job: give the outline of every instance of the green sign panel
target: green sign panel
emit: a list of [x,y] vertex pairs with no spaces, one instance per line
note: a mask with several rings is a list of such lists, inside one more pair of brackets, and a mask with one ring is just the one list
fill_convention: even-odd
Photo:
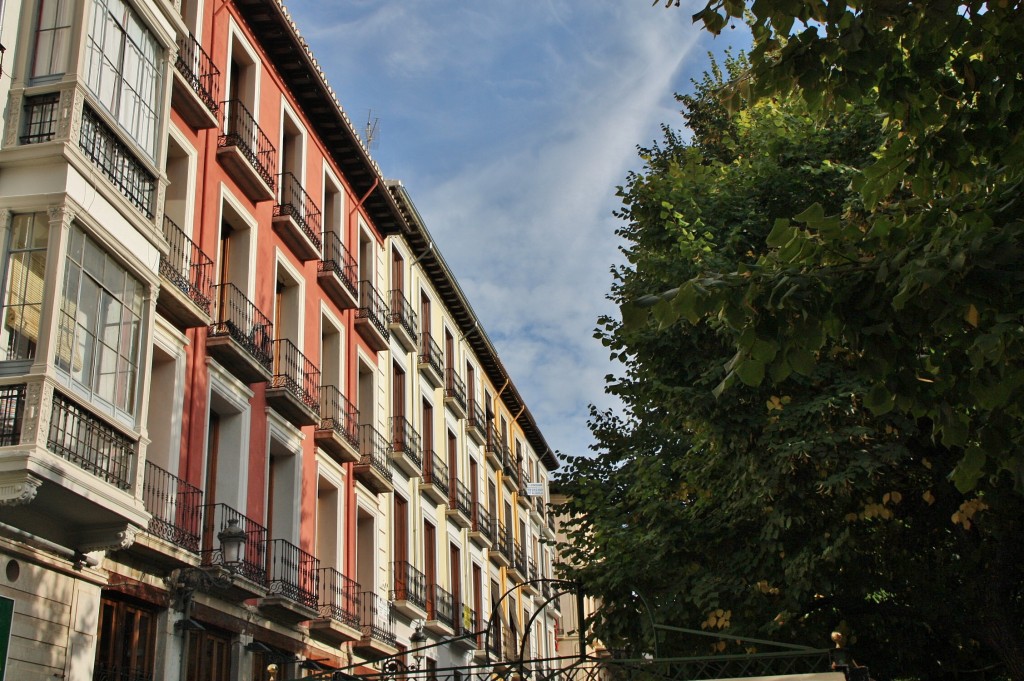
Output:
[[6,674],[9,648],[13,618],[15,601],[11,598],[0,596],[0,681],[4,681]]

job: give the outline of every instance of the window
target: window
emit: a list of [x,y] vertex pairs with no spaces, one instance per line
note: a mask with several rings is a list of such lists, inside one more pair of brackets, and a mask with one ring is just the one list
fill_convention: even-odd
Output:
[[67,372],[77,385],[117,413],[134,416],[136,408],[136,395],[142,326],[143,290],[141,283],[105,252],[76,224],[71,227],[61,308],[56,364],[59,368]]
[[3,359],[10,360],[34,359],[36,353],[43,295],[49,225],[45,212],[13,216],[8,250],[7,273],[3,312],[2,347],[4,354]]
[[72,14],[73,0],[41,0],[35,36],[35,47],[30,78],[39,78],[61,75],[66,72],[71,40]]
[[151,611],[127,602],[104,598],[101,602],[100,622],[96,650],[96,678],[139,679],[152,679],[155,660],[155,614]]
[[102,106],[111,114],[151,160],[156,158],[162,88],[162,51],[156,39],[124,0],[92,0],[91,24],[87,39],[86,84]]
[[187,665],[187,678],[193,681],[220,681],[231,678],[231,639],[229,634],[208,629],[203,631],[192,632],[189,641],[189,645]]

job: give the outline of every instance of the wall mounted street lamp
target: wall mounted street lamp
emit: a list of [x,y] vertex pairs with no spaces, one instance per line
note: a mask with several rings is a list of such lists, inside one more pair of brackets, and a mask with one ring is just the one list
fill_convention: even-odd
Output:
[[407,665],[400,659],[396,657],[390,658],[381,665],[381,679],[397,679],[418,671],[424,656],[423,650],[428,639],[423,631],[423,621],[416,621],[414,631],[410,637],[411,652],[414,660],[413,664]]
[[424,656],[422,648],[427,641],[427,638],[423,631],[423,623],[417,623],[414,631],[410,638],[410,643],[413,648],[414,665],[412,666],[412,670],[418,670]]
[[182,613],[183,618],[175,623],[175,628],[181,630],[202,630],[203,626],[191,619],[194,595],[197,589],[225,589],[231,586],[233,576],[243,562],[246,533],[238,524],[238,519],[231,518],[226,526],[217,535],[222,561],[218,566],[177,568],[171,571],[165,580],[173,609]]
[[244,558],[244,550],[246,539],[246,532],[239,526],[237,518],[230,518],[226,527],[219,531],[217,537],[220,544],[223,566],[233,573],[242,563]]

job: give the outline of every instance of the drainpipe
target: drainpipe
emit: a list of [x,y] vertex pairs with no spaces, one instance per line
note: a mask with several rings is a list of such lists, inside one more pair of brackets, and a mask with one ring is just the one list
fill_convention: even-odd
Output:
[[0,532],[8,535],[35,548],[53,553],[76,564],[76,569],[80,569],[84,566],[94,567],[99,565],[99,560],[94,557],[48,540],[5,523],[0,522]]

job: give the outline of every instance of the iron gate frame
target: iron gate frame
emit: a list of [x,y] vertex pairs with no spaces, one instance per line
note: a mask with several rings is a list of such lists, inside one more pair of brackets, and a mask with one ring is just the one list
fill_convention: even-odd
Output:
[[[609,677],[619,681],[689,681],[799,673],[823,673],[831,671],[829,649],[777,642],[763,639],[656,624],[651,610],[641,595],[636,593],[648,611],[655,653],[641,657],[619,658],[612,655],[588,655],[586,644],[586,632],[582,626],[577,627],[578,655],[525,659],[526,648],[533,624],[545,607],[556,599],[571,593],[575,596],[577,621],[582,624],[585,619],[582,585],[577,581],[537,578],[517,584],[505,591],[492,608],[485,628],[415,648],[369,662],[353,663],[341,668],[298,679],[281,679],[277,681],[456,681],[600,681]],[[405,665],[406,656],[438,648],[457,641],[484,637],[483,650],[490,651],[491,633],[501,619],[502,602],[525,585],[543,583],[558,586],[535,610],[523,628],[517,647],[518,655],[513,659],[486,660],[478,663],[426,669]],[[780,651],[677,657],[660,657],[657,653],[658,632],[677,633],[778,648]],[[369,664],[377,666],[379,672],[354,674],[354,670]]]

